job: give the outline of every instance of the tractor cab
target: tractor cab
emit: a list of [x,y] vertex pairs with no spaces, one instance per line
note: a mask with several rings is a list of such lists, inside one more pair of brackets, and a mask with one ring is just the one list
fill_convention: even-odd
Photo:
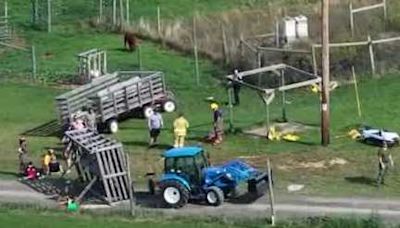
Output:
[[186,147],[184,148],[177,148],[169,150],[164,153],[165,162],[164,169],[164,175],[175,175],[187,181],[191,189],[195,189],[202,185],[202,183],[204,180],[203,174],[203,170],[210,165],[203,149],[199,147]]

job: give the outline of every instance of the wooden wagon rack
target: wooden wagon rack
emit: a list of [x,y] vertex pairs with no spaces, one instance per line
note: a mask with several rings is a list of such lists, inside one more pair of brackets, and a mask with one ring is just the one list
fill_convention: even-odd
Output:
[[112,139],[107,138],[88,129],[79,130],[67,131],[65,134],[70,141],[69,149],[67,152],[73,161],[68,170],[75,166],[78,176],[87,185],[78,197],[80,201],[89,190],[96,195],[100,196],[109,204],[131,199],[133,194],[131,187],[129,164],[128,165],[129,159],[124,153],[122,144]]

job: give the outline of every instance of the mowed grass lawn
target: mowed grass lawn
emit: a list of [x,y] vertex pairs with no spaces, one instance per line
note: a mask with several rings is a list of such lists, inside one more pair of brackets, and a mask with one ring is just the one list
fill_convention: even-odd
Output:
[[26,211],[18,210],[12,211],[1,211],[0,214],[1,227],[25,228],[29,227],[52,228],[67,228],[71,227],[78,228],[86,228],[90,227],[105,228],[132,228],[130,227],[145,228],[149,227],[158,228],[166,227],[185,228],[190,227],[201,228],[244,227],[237,225],[231,225],[215,222],[187,220],[183,219],[178,221],[155,219],[132,219],[108,215],[107,217],[83,215],[69,214],[58,212],[39,212],[30,210]]
[[[358,118],[354,95],[353,86],[341,87],[332,93],[332,111],[331,134],[332,144],[327,148],[320,147],[319,129],[315,128],[300,135],[301,141],[296,143],[282,142],[268,142],[264,139],[242,135],[227,135],[224,143],[216,147],[204,145],[210,153],[214,164],[242,156],[256,166],[264,169],[267,155],[272,159],[278,193],[286,194],[286,186],[291,183],[304,184],[305,188],[298,194],[321,195],[339,195],[398,196],[400,184],[397,167],[388,175],[387,186],[377,190],[372,183],[377,171],[376,148],[358,143],[345,136],[350,127],[362,123],[400,131],[399,117],[400,109],[398,101],[399,75],[388,75],[379,80],[361,79],[360,90],[363,113],[363,118]],[[18,24],[17,30],[26,42],[35,44],[37,52],[39,78],[43,81],[57,81],[75,73],[77,68],[76,54],[92,48],[99,48],[107,50],[109,71],[138,69],[138,61],[136,53],[129,53],[122,50],[122,37],[118,35],[100,33],[88,28],[85,24],[76,25],[76,21],[65,21],[65,27],[56,29],[54,33],[49,34],[32,30],[29,26],[29,5],[12,0],[9,7],[14,14],[13,20]],[[219,80],[226,73],[204,60],[200,64],[201,86],[195,85],[192,57],[184,57],[174,52],[143,41],[142,46],[143,69],[148,70],[159,70],[165,72],[168,86],[176,95],[179,109],[185,113],[191,125],[188,144],[198,144],[200,139],[211,129],[211,114],[208,103],[203,100],[209,96],[213,96],[223,103],[227,100],[224,82]],[[4,177],[12,178],[17,166],[17,139],[20,134],[56,119],[55,109],[53,101],[54,96],[65,91],[63,86],[35,85],[5,82],[0,83],[0,123],[3,129],[0,134],[0,169]],[[145,173],[149,170],[161,171],[160,154],[173,140],[171,125],[176,114],[164,114],[166,128],[162,133],[159,148],[148,150],[147,146],[148,136],[145,119],[131,119],[120,124],[121,131],[114,136],[124,144],[125,151],[131,154],[132,172],[137,181],[143,181]],[[319,126],[319,97],[304,89],[287,94],[288,120],[300,122],[315,126]],[[256,93],[243,88],[242,95],[242,104],[234,110],[235,127],[246,128],[262,123],[265,119],[265,111],[261,100]],[[18,76],[28,78],[30,64],[28,55],[18,51],[0,53],[0,77],[16,78]],[[28,136],[32,160],[38,162],[46,147],[60,147],[57,137],[46,137]],[[281,99],[277,96],[271,108],[271,119],[279,118],[280,114],[279,104]],[[324,165],[334,158],[346,159],[347,163],[343,165]],[[398,149],[393,149],[395,161],[399,159]],[[220,4],[214,8],[224,9],[223,2],[228,2],[220,0]],[[323,166],[318,168],[312,162],[322,162]],[[226,119],[228,115],[227,107],[223,107]],[[75,10],[76,14],[83,15],[84,11]],[[189,1],[185,1],[185,7],[189,7]],[[178,7],[170,6],[172,12]],[[82,1],[73,3],[79,5]]]
[[[399,175],[396,167],[388,176],[387,185],[378,190],[372,183],[377,171],[376,148],[356,142],[344,136],[350,127],[363,123],[399,131],[399,105],[397,101],[397,93],[400,82],[397,75],[388,75],[381,79],[364,79],[360,84],[360,90],[363,113],[363,118],[358,118],[354,95],[354,90],[352,86],[341,87],[332,93],[332,111],[331,134],[332,144],[327,148],[320,147],[319,129],[316,128],[300,135],[301,141],[296,143],[282,142],[269,142],[263,138],[259,138],[238,134],[228,134],[224,143],[216,147],[204,144],[207,150],[211,153],[212,161],[218,163],[242,156],[251,163],[261,168],[265,168],[265,159],[268,155],[273,163],[277,189],[277,194],[286,194],[286,186],[291,183],[304,184],[306,188],[297,194],[317,195],[398,196]],[[163,49],[156,45],[144,43],[142,48],[144,69],[149,70],[160,70],[166,73],[168,87],[175,92],[180,110],[184,111],[191,125],[188,144],[198,144],[200,138],[207,134],[211,127],[211,114],[208,103],[203,100],[209,96],[214,96],[223,103],[227,100],[226,91],[217,78],[225,74],[207,61],[201,61],[201,85],[196,87],[193,75],[193,64],[191,59]],[[1,170],[4,175],[15,172],[17,165],[17,138],[21,133],[56,119],[55,109],[53,101],[55,95],[62,93],[66,89],[47,85],[31,85],[18,83],[2,82],[0,92],[0,121],[3,127],[0,137],[1,149]],[[131,154],[132,172],[138,182],[144,181],[144,173],[150,170],[161,171],[160,155],[173,141],[171,125],[176,114],[164,114],[166,126],[161,136],[159,148],[147,149],[148,134],[145,119],[131,119],[120,124],[121,131],[114,136],[124,144],[125,151]],[[48,46],[50,51],[58,54],[50,60],[42,60],[42,66],[66,68],[74,64],[68,56],[85,47],[97,47],[107,49],[109,58],[110,70],[128,70],[137,69],[136,54],[124,52],[119,49],[120,39],[119,35],[109,35],[99,34],[98,38],[90,41],[81,38],[89,34],[82,34],[62,40],[57,47],[56,42]],[[319,97],[304,89],[288,93],[286,98],[291,102],[287,106],[289,120],[316,126],[319,124]],[[242,93],[242,104],[235,108],[234,117],[235,128],[247,128],[262,123],[265,119],[264,106],[255,92],[244,89]],[[42,137],[28,136],[32,159],[37,162],[46,147],[60,147],[58,139],[54,137]],[[303,162],[328,162],[335,158],[343,158],[349,163],[342,165],[335,165],[323,168],[297,166]],[[271,119],[280,118],[280,100],[277,96],[271,108]],[[400,158],[397,147],[393,152],[395,161]],[[226,120],[228,116],[228,108],[223,106]]]

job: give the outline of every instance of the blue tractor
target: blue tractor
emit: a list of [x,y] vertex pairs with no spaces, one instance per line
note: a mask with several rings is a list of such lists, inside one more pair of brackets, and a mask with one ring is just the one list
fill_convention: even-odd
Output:
[[[248,191],[258,196],[262,195],[266,188],[268,181],[268,175],[239,160],[230,161],[220,166],[210,166],[208,159],[203,149],[199,147],[184,147],[171,149],[164,152],[165,163],[164,172],[157,184],[161,191],[164,203],[169,207],[178,208],[187,204],[190,199],[205,200],[209,205],[218,206],[222,204],[226,197],[236,196],[239,183],[247,182],[248,186]],[[150,191],[154,193],[154,189],[155,185],[153,181],[150,181]]]

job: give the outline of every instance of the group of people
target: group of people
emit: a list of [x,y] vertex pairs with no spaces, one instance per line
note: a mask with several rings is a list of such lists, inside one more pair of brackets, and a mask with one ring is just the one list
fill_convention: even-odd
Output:
[[[224,130],[223,127],[223,116],[222,111],[217,103],[213,102],[210,106],[213,113],[212,117],[213,123],[211,132],[206,136],[206,140],[214,144],[214,145],[222,143]],[[173,121],[174,144],[173,144],[175,148],[183,147],[185,144],[185,139],[186,139],[189,126],[189,123],[182,112],[178,114],[178,117]],[[162,129],[164,126],[164,122],[162,116],[158,111],[154,111],[152,115],[148,117],[148,125],[150,138],[149,143],[149,148],[157,144],[157,141]]]
[[23,177],[23,179],[30,180],[34,180],[38,179],[55,172],[63,172],[62,166],[58,161],[53,149],[48,149],[46,153],[42,159],[42,167],[38,168],[34,165],[32,161],[28,160],[28,156],[27,141],[25,137],[21,137],[19,140],[18,156],[19,160],[19,172]]

